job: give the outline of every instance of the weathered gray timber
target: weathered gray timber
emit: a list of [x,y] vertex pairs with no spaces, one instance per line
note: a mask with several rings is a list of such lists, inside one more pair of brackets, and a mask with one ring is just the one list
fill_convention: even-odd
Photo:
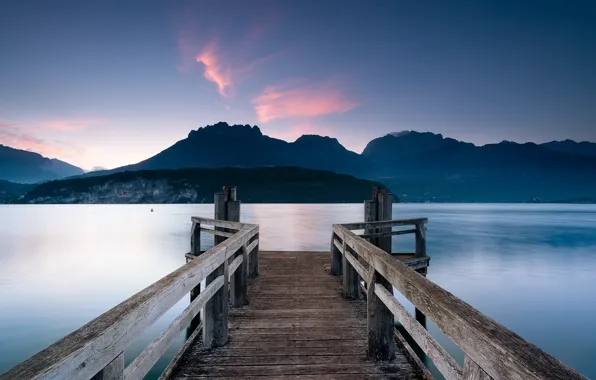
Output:
[[[175,330],[180,331],[193,315],[200,304],[210,301],[222,288],[227,279],[219,270],[233,255],[244,247],[248,248],[251,240],[258,234],[258,225],[224,222],[202,218],[192,218],[195,223],[235,229],[236,233],[225,241],[196,257],[181,267],[123,302],[72,333],[1,375],[1,380],[26,379],[88,379],[92,378],[103,379],[142,378],[159,357],[158,353],[168,347]],[[124,368],[122,353],[127,346],[154,322],[201,282],[211,276],[215,270],[218,276],[210,283],[215,287],[207,287],[203,294],[195,299],[196,303],[172,323],[133,363],[133,367]],[[228,308],[227,302],[223,304],[224,297],[218,297],[219,307]],[[216,293],[210,292],[216,287],[220,287]]]
[[170,378],[175,379],[223,378],[314,379],[421,379],[421,371],[400,350],[392,361],[378,362],[367,358],[366,303],[363,299],[346,301],[342,297],[341,279],[329,275],[331,252],[264,252],[260,251],[261,275],[251,282],[249,288],[250,302],[246,307],[230,309],[229,320],[229,341],[227,345],[209,350],[197,341],[186,350]]
[[[354,252],[358,255],[359,261],[367,264],[369,273],[374,271],[376,275],[370,277],[366,285],[368,296],[372,296],[369,288],[374,287],[375,302],[380,301],[392,309],[394,315],[419,344],[420,348],[430,357],[435,359],[438,368],[447,379],[586,379],[583,375],[562,363],[537,347],[483,314],[413,270],[405,263],[360,237],[350,230],[387,226],[416,225],[427,221],[419,219],[410,220],[334,225],[332,234],[337,241],[336,247],[346,247],[342,254]],[[436,342],[414,325],[395,304],[397,302],[385,285],[385,279],[431,320],[464,351],[467,359],[463,370],[446,356],[446,351],[438,348]],[[386,288],[388,293],[377,289]]]

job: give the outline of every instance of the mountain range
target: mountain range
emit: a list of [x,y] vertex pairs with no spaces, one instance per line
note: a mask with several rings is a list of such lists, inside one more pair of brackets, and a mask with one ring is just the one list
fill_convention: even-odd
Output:
[[110,170],[85,173],[85,177],[106,175],[126,171],[173,169],[200,167],[204,168],[290,166],[331,171],[382,182],[407,201],[494,202],[562,201],[575,199],[596,200],[596,143],[565,140],[541,144],[504,142],[479,146],[428,132],[405,131],[386,135],[370,141],[361,155],[348,150],[334,138],[306,134],[292,143],[264,135],[257,126],[233,125],[222,122],[189,132],[188,136],[154,156],[138,163]]
[[51,159],[34,152],[16,149],[6,146],[0,144],[0,180],[22,183],[34,183],[44,181],[58,179],[85,173],[82,169],[58,159]]

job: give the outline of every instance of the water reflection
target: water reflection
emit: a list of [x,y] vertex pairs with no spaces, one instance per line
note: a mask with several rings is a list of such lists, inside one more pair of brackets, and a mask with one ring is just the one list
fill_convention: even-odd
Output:
[[[183,264],[185,252],[189,251],[190,215],[212,217],[213,205],[170,205],[74,206],[0,206],[0,334],[0,373],[67,334]],[[596,314],[596,207],[580,205],[470,205],[398,204],[393,209],[394,218],[429,217],[427,251],[432,258],[428,278],[591,378],[596,376],[596,365],[591,362],[596,352],[594,319]],[[261,250],[328,250],[332,223],[362,221],[362,205],[264,205],[242,204],[242,221],[260,224]],[[125,361],[129,362],[189,303],[187,296],[126,350]],[[432,321],[427,321],[427,329],[459,360],[464,360],[461,352],[437,330]],[[413,238],[406,236],[394,237],[394,251],[413,251]],[[159,362],[150,377],[156,377],[182,342],[183,332],[165,358]],[[205,234],[200,244],[208,249],[212,244],[212,237]],[[414,313],[413,306],[404,300],[409,311]]]

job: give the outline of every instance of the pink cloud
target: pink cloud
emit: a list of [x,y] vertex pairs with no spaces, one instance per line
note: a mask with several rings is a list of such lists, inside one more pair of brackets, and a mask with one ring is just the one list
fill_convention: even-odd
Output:
[[280,20],[275,2],[272,2],[266,11],[258,11],[254,17],[256,21],[248,23],[244,22],[234,23],[234,32],[240,37],[232,40],[227,39],[225,44],[221,43],[220,37],[229,33],[226,26],[220,23],[214,23],[201,6],[184,6],[176,16],[177,32],[177,45],[180,55],[180,62],[177,66],[178,71],[182,73],[190,73],[194,68],[202,66],[203,77],[208,81],[215,84],[220,95],[225,98],[234,98],[236,86],[252,75],[257,68],[284,53],[285,51],[262,54],[263,50],[259,47],[264,37]]
[[204,66],[204,77],[217,85],[219,93],[224,97],[228,97],[233,88],[232,71],[229,65],[224,64],[218,48],[218,44],[214,41],[212,41],[203,48],[196,56],[196,62],[202,63]]
[[343,113],[348,111],[357,106],[357,103],[346,96],[339,85],[334,81],[327,81],[290,88],[282,86],[273,86],[267,87],[257,96],[252,101],[254,105],[258,120],[264,123],[277,119],[308,117],[313,117],[331,114]]
[[77,131],[85,129],[103,122],[99,119],[63,119],[61,120],[51,120],[39,123],[42,127],[58,131]]
[[0,144],[2,144],[17,149],[32,151],[48,157],[54,157],[63,155],[67,152],[63,147],[55,143],[47,141],[34,135],[15,124],[4,123],[0,122]]

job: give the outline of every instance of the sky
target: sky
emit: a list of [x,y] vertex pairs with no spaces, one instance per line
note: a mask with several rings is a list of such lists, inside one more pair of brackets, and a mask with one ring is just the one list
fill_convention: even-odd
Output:
[[560,1],[542,0],[455,1],[339,0],[95,1],[0,0],[0,144],[30,150],[67,161],[88,170],[96,167],[111,168],[144,160],[187,136],[190,130],[218,122],[258,125],[265,134],[292,142],[304,133],[334,136],[347,148],[360,153],[371,139],[402,130],[430,131],[477,144],[495,143],[503,140],[541,142],[566,139],[596,141],[596,2],[589,0]]

